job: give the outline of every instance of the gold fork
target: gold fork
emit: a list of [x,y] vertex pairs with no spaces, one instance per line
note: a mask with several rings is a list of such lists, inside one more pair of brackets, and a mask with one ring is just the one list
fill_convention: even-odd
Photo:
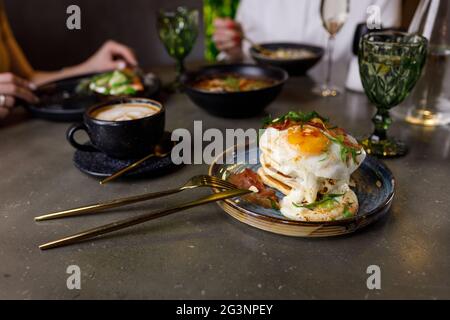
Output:
[[159,211],[125,219],[91,229],[57,240],[39,246],[40,250],[45,250],[65,246],[83,241],[89,239],[97,237],[101,235],[119,230],[151,220],[155,219],[198,206],[213,202],[241,196],[253,192],[250,190],[233,189],[213,194],[194,201],[173,207],[169,209]]
[[273,51],[265,48],[255,42],[247,37],[248,36],[243,35],[243,39],[249,42],[251,46],[261,53],[265,55],[271,56],[273,53]]
[[93,204],[67,210],[47,214],[35,217],[35,221],[42,221],[81,215],[86,214],[93,213],[107,209],[123,206],[139,202],[153,199],[173,194],[189,189],[193,189],[199,187],[211,187],[221,189],[236,189],[236,186],[229,182],[213,176],[205,175],[200,175],[194,177],[189,180],[182,186],[178,188],[165,191],[144,194],[123,198]]

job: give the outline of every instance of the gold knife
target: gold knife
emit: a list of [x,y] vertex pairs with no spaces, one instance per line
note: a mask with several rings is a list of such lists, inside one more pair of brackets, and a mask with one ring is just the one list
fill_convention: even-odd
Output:
[[254,192],[250,190],[234,189],[213,194],[196,200],[167,209],[145,214],[135,217],[128,218],[77,233],[73,235],[38,246],[42,250],[46,250],[73,244],[105,234],[126,228],[135,225],[139,224],[175,213],[181,211],[209,203],[245,195]]

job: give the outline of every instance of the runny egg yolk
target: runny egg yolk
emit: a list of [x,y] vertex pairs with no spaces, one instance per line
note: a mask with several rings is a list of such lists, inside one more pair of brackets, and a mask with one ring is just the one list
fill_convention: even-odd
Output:
[[300,150],[302,154],[307,155],[318,155],[325,152],[330,142],[328,138],[318,129],[311,127],[305,127],[303,128],[297,127],[289,130],[288,135],[288,142],[292,145],[297,146]]

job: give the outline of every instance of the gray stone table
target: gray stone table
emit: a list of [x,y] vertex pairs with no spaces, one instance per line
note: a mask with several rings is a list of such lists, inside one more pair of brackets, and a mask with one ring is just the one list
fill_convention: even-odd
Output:
[[[97,180],[81,173],[72,165],[73,149],[65,140],[66,124],[27,119],[9,121],[0,130],[0,298],[37,299],[265,299],[300,299],[337,298],[341,299],[416,298],[450,298],[450,132],[449,128],[429,129],[395,121],[390,133],[407,141],[412,149],[405,158],[385,161],[397,178],[397,193],[390,213],[387,218],[353,235],[326,239],[307,239],[286,237],[254,229],[231,218],[214,203],[114,233],[96,241],[44,252],[38,249],[39,244],[103,223],[181,202],[206,194],[207,190],[197,190],[134,206],[131,211],[117,210],[100,215],[36,224],[33,219],[35,215],[106,199],[146,192],[169,189],[184,182],[193,175],[207,173],[208,165],[190,165],[163,177],[144,180],[121,180],[106,186],[100,186]],[[374,111],[363,94],[348,92],[335,99],[321,99],[310,94],[313,83],[312,78],[297,78],[289,81],[280,97],[266,109],[268,113],[281,114],[293,109],[319,111],[356,136],[363,136],[371,131],[370,117]],[[263,115],[244,120],[220,119],[207,114],[193,104],[184,94],[167,97],[167,129],[184,128],[193,130],[193,120],[203,120],[204,128],[259,128]],[[368,265],[379,265],[382,273],[382,290],[368,290],[366,285]],[[81,270],[81,290],[68,290],[66,268],[77,264]],[[156,70],[164,77],[171,77],[170,69],[163,68]]]

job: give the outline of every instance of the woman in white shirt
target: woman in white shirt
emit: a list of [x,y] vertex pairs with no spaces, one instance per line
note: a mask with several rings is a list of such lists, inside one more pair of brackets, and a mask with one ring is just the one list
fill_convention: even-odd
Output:
[[[321,0],[241,0],[235,21],[228,19],[216,19],[214,40],[218,49],[230,60],[238,60],[243,58],[247,55],[250,44],[242,40],[242,32],[255,43],[272,42],[300,42],[325,47],[329,36],[322,24],[320,13]],[[347,21],[336,37],[333,59],[342,61],[350,58],[355,30],[357,25],[366,21],[368,17],[367,8],[372,5],[379,6],[381,14],[381,23],[383,27],[396,27],[400,25],[401,19],[401,0],[350,0],[350,11]]]

